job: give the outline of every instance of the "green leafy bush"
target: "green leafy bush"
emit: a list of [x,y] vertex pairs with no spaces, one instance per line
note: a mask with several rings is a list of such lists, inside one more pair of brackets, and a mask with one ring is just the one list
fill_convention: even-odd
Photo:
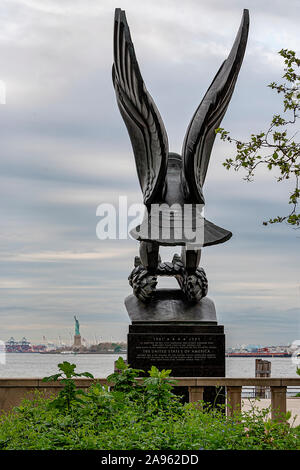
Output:
[[[153,366],[149,372],[149,377],[137,380],[135,372],[119,358],[118,365],[119,372],[108,377],[112,387],[102,386],[95,381],[86,392],[75,390],[74,378],[83,375],[75,373],[75,366],[68,363],[59,364],[60,373],[52,376],[52,380],[62,380],[65,386],[57,397],[47,398],[37,392],[33,400],[25,400],[11,412],[0,417],[0,449],[28,449],[45,450],[53,449],[152,450],[247,449],[300,449],[300,429],[290,427],[287,421],[280,423],[268,420],[269,409],[259,410],[254,405],[249,412],[226,417],[221,407],[213,408],[191,404],[182,404],[172,390],[173,385],[169,370],[160,371]],[[93,377],[89,373],[84,373],[83,376]]]
[[50,402],[49,406],[56,408],[60,410],[64,410],[65,408],[69,411],[74,404],[84,403],[84,401],[79,397],[86,394],[83,390],[77,388],[73,379],[80,377],[94,378],[93,375],[88,372],[80,373],[79,374],[75,372],[76,365],[65,361],[57,365],[60,371],[60,372],[51,376],[45,377],[43,379],[44,382],[59,381],[65,385],[65,386],[59,393],[57,398]]

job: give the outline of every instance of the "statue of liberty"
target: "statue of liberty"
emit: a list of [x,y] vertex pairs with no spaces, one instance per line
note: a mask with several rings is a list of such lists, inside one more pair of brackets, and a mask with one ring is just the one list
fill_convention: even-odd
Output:
[[78,320],[74,314],[75,324],[75,335],[80,335],[79,327],[80,325]]

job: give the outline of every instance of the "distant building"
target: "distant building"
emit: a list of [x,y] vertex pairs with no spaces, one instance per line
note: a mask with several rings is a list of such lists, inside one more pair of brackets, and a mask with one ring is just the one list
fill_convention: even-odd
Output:
[[47,350],[45,345],[32,345],[24,336],[20,341],[16,341],[12,336],[5,344],[5,348],[7,353],[18,353],[35,352],[39,352]]
[[30,342],[29,342],[24,336],[21,341],[16,341],[12,336],[5,344],[6,348],[6,352],[28,352],[32,350],[32,347]]

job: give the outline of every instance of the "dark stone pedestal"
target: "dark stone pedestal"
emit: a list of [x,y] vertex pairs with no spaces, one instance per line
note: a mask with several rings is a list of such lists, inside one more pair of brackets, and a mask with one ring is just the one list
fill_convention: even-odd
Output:
[[[146,376],[152,365],[160,369],[171,369],[172,377],[225,377],[225,342],[224,327],[217,324],[216,312],[213,301],[207,297],[195,304],[188,302],[180,289],[158,289],[152,301],[148,304],[144,304],[132,295],[125,298],[125,305],[132,323],[129,327],[128,341],[127,360],[131,367],[144,370]],[[216,387],[204,387],[204,401],[214,403],[216,398]],[[185,401],[188,401],[188,392],[187,387],[175,387],[178,392],[185,395]],[[217,403],[224,403],[224,392],[218,396]]]
[[[150,323],[134,322],[129,327],[127,360],[132,367],[142,369],[147,373],[153,365],[160,369],[171,369],[173,377],[225,377],[225,342],[224,327],[219,325],[208,325],[197,323],[178,323],[170,322]],[[206,387],[204,391],[204,401],[214,403],[216,395],[216,387]],[[180,394],[184,393],[187,402],[187,388],[179,390]],[[217,398],[217,403],[224,403],[223,394]]]
[[216,312],[214,303],[209,297],[205,297],[195,304],[187,301],[182,291],[178,289],[158,289],[155,293],[151,302],[145,304],[139,300],[133,295],[128,296],[125,300],[125,305],[132,323],[140,322],[147,323],[178,323],[182,322],[186,323],[217,324]]

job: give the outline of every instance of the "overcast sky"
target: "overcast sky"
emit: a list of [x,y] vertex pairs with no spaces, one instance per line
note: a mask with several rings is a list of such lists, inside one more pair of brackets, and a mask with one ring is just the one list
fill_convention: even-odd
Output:
[[[249,133],[265,129],[273,114],[281,112],[280,99],[266,85],[272,81],[279,81],[282,74],[282,60],[277,53],[282,47],[299,51],[300,40],[299,25],[300,5],[298,0],[285,3],[280,0],[250,1],[232,0],[150,0],[145,2],[133,0],[114,2],[110,0],[1,0],[0,33],[1,80],[6,83],[6,104],[1,104],[0,211],[0,339],[27,337],[34,342],[41,342],[43,335],[57,342],[59,337],[68,342],[73,334],[73,314],[79,317],[82,336],[88,340],[126,340],[128,317],[124,307],[124,298],[131,293],[127,278],[139,245],[132,240],[101,241],[96,238],[96,208],[101,202],[115,203],[120,195],[127,195],[130,202],[142,202],[130,141],[116,105],[111,75],[114,7],[125,9],[140,66],[145,82],[163,117],[169,138],[170,151],[180,152],[187,125],[222,62],[230,52],[245,7],[250,10],[250,28],[248,45],[236,88],[222,125],[239,139],[247,139]],[[207,219],[234,232],[232,239],[224,244],[204,249],[201,262],[209,279],[209,296],[215,301],[219,320],[225,327],[228,344],[284,344],[300,339],[299,309],[300,305],[299,243],[300,233],[284,225],[263,227],[262,220],[286,213],[289,185],[275,183],[275,176],[260,170],[254,183],[242,181],[243,174],[224,170],[222,162],[234,149],[216,139],[204,190]],[[162,279],[159,286],[176,285],[175,279]],[[162,259],[172,259],[173,251],[165,248]]]

